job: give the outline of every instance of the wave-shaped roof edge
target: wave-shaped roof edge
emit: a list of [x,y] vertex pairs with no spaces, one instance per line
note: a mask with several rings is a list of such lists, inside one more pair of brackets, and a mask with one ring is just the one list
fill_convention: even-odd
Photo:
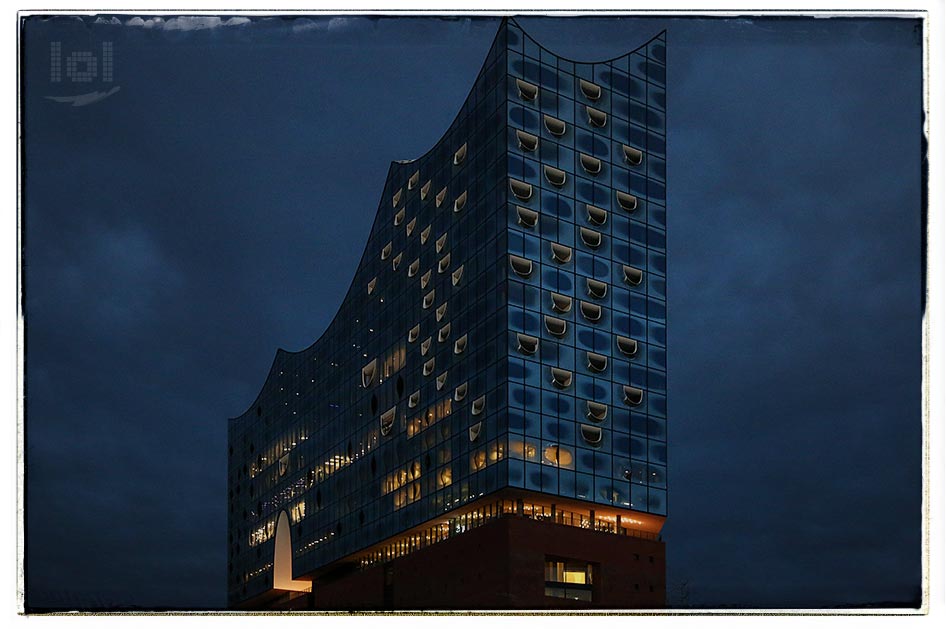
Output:
[[439,147],[457,123],[483,74],[492,52],[505,28],[511,23],[526,37],[542,50],[557,58],[574,63],[608,63],[634,53],[645,48],[666,33],[665,28],[640,45],[624,53],[605,60],[577,60],[556,53],[544,46],[529,33],[514,16],[504,16],[485,55],[481,66],[455,116],[436,142],[420,156],[407,160],[392,160],[385,178],[374,220],[369,230],[361,256],[352,276],[349,286],[332,319],[318,337],[306,347],[296,351],[277,348],[264,381],[257,395],[241,414],[228,419],[232,422],[243,418],[258,404],[262,395],[276,368],[281,356],[297,355],[312,350],[325,336],[331,332],[345,304],[352,293],[357,276],[357,272],[365,261],[368,254],[368,245],[385,206],[385,190],[394,170],[403,166],[410,165],[424,159]]

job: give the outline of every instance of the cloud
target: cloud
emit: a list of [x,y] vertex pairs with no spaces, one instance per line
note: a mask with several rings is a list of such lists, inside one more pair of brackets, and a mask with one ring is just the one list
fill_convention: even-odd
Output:
[[146,19],[137,16],[124,23],[128,26],[142,27],[148,29],[157,29],[169,31],[190,31],[214,29],[214,28],[240,26],[251,23],[251,19],[244,17],[232,17],[226,20],[216,16],[180,16],[166,20],[159,16]]
[[320,31],[336,31],[344,29],[352,25],[354,21],[354,18],[340,17],[335,16],[329,19],[321,18],[315,20],[308,18],[299,18],[293,21],[292,28],[293,32]]

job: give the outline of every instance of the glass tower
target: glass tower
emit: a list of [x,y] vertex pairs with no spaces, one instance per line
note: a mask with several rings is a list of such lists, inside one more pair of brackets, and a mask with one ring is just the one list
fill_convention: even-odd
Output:
[[440,542],[505,512],[569,518],[572,525],[655,539],[667,513],[667,314],[666,299],[665,34],[661,33],[635,51],[600,63],[580,63],[551,54],[510,19],[504,20],[462,109],[436,146],[417,160],[392,163],[361,261],[335,318],[317,342],[301,352],[278,351],[260,394],[244,414],[229,421],[228,600],[232,607],[276,589],[308,591],[313,577],[342,564],[363,567]]

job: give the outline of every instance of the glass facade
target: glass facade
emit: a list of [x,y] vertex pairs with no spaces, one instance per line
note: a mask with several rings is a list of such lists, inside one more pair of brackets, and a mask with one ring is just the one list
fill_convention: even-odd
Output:
[[280,512],[289,514],[294,575],[308,574],[503,488],[512,487],[661,516],[666,515],[666,267],[664,35],[659,35],[637,51],[604,63],[574,63],[551,54],[524,33],[514,20],[504,20],[465,104],[438,144],[418,160],[392,163],[369,240],[348,293],[325,334],[309,348],[297,353],[279,351],[257,400],[229,425],[228,592],[231,606],[272,589],[273,541]]

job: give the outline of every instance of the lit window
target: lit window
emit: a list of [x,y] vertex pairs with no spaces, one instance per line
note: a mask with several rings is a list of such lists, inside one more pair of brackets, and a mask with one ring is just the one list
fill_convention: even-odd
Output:
[[437,240],[435,244],[436,250],[437,253],[441,253],[446,243],[447,237],[447,233],[443,233]]
[[587,401],[587,418],[593,421],[598,422],[604,421],[607,416],[608,407],[604,404],[592,401]]
[[634,267],[624,265],[623,268],[624,282],[633,286],[637,286],[641,284],[643,277],[643,271]]
[[601,233],[581,226],[580,231],[580,236],[585,245],[594,249],[599,248],[602,242],[602,237]]
[[516,274],[524,278],[528,278],[531,276],[533,269],[532,261],[530,260],[513,255],[510,255],[510,265]]
[[432,226],[428,225],[420,234],[420,242],[422,245],[425,244],[429,237],[431,232]]
[[377,278],[374,278],[368,282],[367,287],[367,292],[370,296],[371,295],[375,288],[377,282]]
[[531,152],[535,151],[538,145],[539,139],[538,137],[521,130],[516,131],[518,145],[520,149],[527,152]]
[[420,188],[420,196],[421,200],[425,200],[429,193],[433,181],[429,180]]
[[557,312],[566,313],[571,310],[572,302],[571,297],[555,293],[551,293],[552,309]]
[[468,195],[467,191],[464,191],[460,196],[455,199],[454,206],[454,212],[460,212],[465,206],[467,201]]
[[435,204],[438,209],[442,204],[445,199],[447,192],[447,188],[445,187],[438,192],[435,198]]
[[532,195],[532,187],[530,184],[514,179],[510,179],[510,188],[514,195],[521,200],[529,200]]
[[570,468],[573,461],[573,454],[569,449],[556,445],[549,445],[543,453],[544,461],[550,464],[562,467]]
[[587,99],[595,101],[599,99],[601,95],[601,87],[584,79],[580,79],[579,84],[581,91]]
[[448,323],[442,327],[438,332],[438,342],[445,342],[449,337],[451,329],[451,325],[452,324]]
[[[429,309],[433,304],[435,297],[435,290],[432,290],[424,296],[422,305],[423,309]],[[425,275],[429,278],[430,270]]]
[[410,177],[408,181],[408,185],[407,186],[408,190],[413,190],[416,186],[419,180],[419,175],[420,175],[419,171],[415,171]]
[[389,258],[392,252],[393,248],[393,244],[389,242],[382,249],[380,258],[383,261]]
[[392,200],[392,206],[395,207],[399,204],[402,192],[401,188],[393,195]]
[[592,224],[600,226],[605,224],[607,220],[607,211],[589,204],[586,204],[586,208],[588,219]]
[[[420,288],[425,289],[429,283],[431,279],[432,275],[432,271],[428,270],[421,276],[420,283]],[[430,306],[425,306],[426,308]]]
[[448,373],[446,371],[436,377],[436,388],[438,391],[442,390],[445,384],[447,377]]
[[606,283],[596,280],[590,279],[586,279],[588,295],[595,299],[602,299],[606,297],[608,285]]
[[380,429],[382,435],[388,435],[393,427],[396,413],[396,407],[393,407],[380,416]]
[[618,349],[627,356],[632,357],[636,355],[638,350],[638,342],[633,339],[621,336],[616,337]]
[[598,445],[601,443],[603,436],[603,432],[600,427],[583,424],[580,427],[580,433],[585,442],[591,445]]
[[633,195],[618,191],[616,193],[618,204],[625,210],[629,212],[636,210],[638,203],[638,199]]
[[436,309],[436,319],[438,322],[442,320],[446,314],[447,308],[447,303],[444,303]]
[[413,261],[408,267],[407,276],[410,277],[414,277],[419,270],[420,260],[419,258]]
[[362,368],[362,384],[364,388],[368,388],[371,384],[374,378],[376,371],[377,363],[377,359],[374,359]]
[[424,376],[428,376],[432,374],[435,367],[435,360],[436,359],[432,358],[427,361],[423,364],[422,372]]
[[639,388],[631,386],[623,386],[623,398],[625,403],[630,406],[637,406],[643,401],[643,390]]
[[450,261],[451,257],[449,253],[438,261],[438,273],[443,273],[450,268]]
[[559,136],[563,136],[566,131],[566,123],[549,115],[544,115],[544,123],[546,128],[552,135]]
[[418,406],[420,399],[420,390],[413,392],[409,397],[408,404],[409,408],[415,408]]
[[587,363],[589,370],[600,373],[607,369],[608,360],[606,356],[591,352],[587,352]]
[[520,79],[516,79],[516,83],[519,95],[523,100],[534,101],[538,92],[538,87]]
[[602,311],[600,306],[587,302],[582,301],[580,304],[580,310],[584,318],[592,322],[598,322],[601,318]]
[[607,120],[607,114],[604,112],[588,106],[586,106],[589,122],[593,126],[598,127],[602,127],[606,126]]
[[459,165],[464,161],[467,154],[467,144],[465,143],[455,152],[453,160],[454,165]]
[[538,218],[538,212],[525,208],[521,206],[517,206],[517,223],[522,226],[531,229],[536,225]]
[[517,333],[517,350],[521,353],[530,355],[535,354],[538,348],[538,338],[521,333]]
[[643,154],[639,149],[637,149],[623,144],[623,149],[625,161],[630,164],[636,166],[642,164]]
[[464,352],[466,348],[467,344],[468,335],[465,334],[459,338],[455,341],[454,348],[454,354],[460,354]]
[[580,156],[580,163],[583,169],[590,174],[595,175],[600,174],[602,165],[601,160],[588,155],[582,154]]
[[409,330],[408,338],[408,342],[412,343],[416,341],[419,336],[420,332],[420,324],[418,324]]
[[415,216],[411,221],[410,220],[406,226],[406,234],[409,238],[413,232],[416,225],[417,219]]
[[567,322],[564,320],[549,316],[545,316],[545,323],[547,331],[552,335],[560,338],[565,336],[567,329]]
[[474,442],[478,437],[481,431],[482,426],[482,422],[478,422],[470,427],[469,430],[469,438],[470,442]]
[[475,416],[481,414],[485,408],[486,398],[485,394],[472,402],[471,407],[471,414]]
[[464,383],[456,387],[454,395],[454,401],[458,402],[463,400],[467,393],[468,387],[468,383]]
[[551,367],[552,383],[555,386],[559,388],[564,389],[570,386],[572,379],[572,373],[566,370],[554,367]]
[[552,259],[559,263],[566,263],[570,261],[572,253],[571,248],[557,243],[551,243]]
[[464,269],[464,265],[460,265],[451,275],[452,286],[457,286],[462,278],[463,273]]
[[544,173],[546,178],[549,183],[557,187],[562,187],[566,182],[566,173],[559,169],[549,166],[544,166]]
[[402,223],[404,219],[407,211],[403,208],[397,212],[394,217],[394,225],[397,226]]

